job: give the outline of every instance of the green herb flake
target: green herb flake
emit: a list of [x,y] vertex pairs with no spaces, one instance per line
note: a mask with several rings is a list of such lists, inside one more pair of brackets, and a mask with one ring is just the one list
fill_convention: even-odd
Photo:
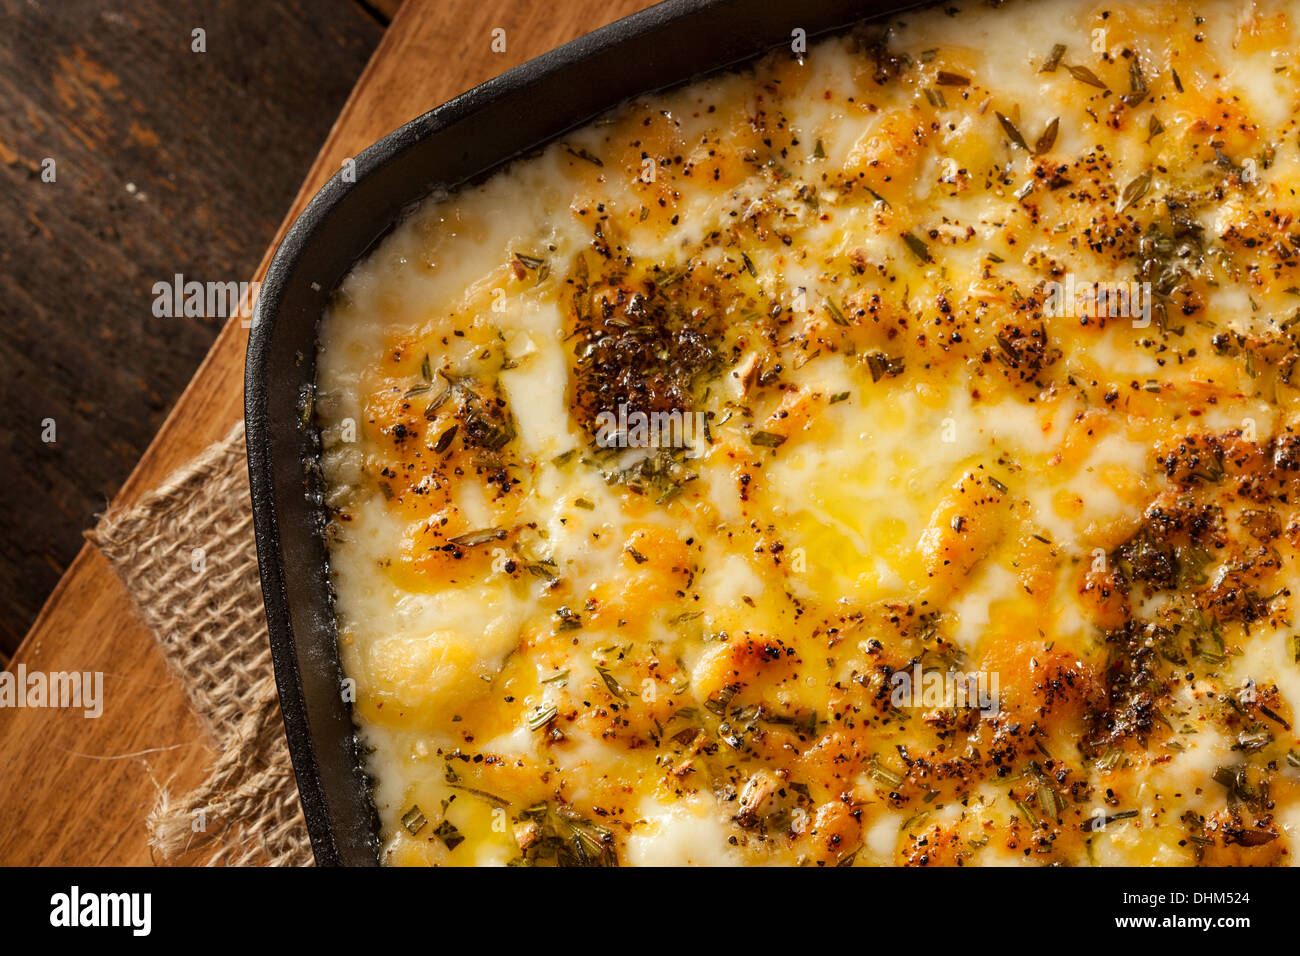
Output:
[[871,196],[875,203],[886,209],[891,208],[890,203],[874,190],[869,187],[864,187]]
[[905,370],[905,360],[901,357],[891,357],[883,353],[877,352],[866,356],[867,365],[872,376],[873,382],[877,382],[885,376],[892,377],[902,374]]
[[435,454],[441,454],[449,448],[458,430],[458,425],[453,423],[450,427],[445,430],[439,437],[436,442],[433,449]]
[[436,829],[434,833],[442,840],[449,850],[453,850],[466,839],[455,826],[445,819]]
[[620,701],[626,702],[627,698],[627,693],[617,679],[613,677],[609,670],[603,667],[597,666],[596,671],[601,678],[610,694]]
[[727,684],[704,702],[705,709],[716,716],[723,716],[728,706],[739,690],[738,686],[734,684]]
[[1088,68],[1081,65],[1067,65],[1066,69],[1075,79],[1088,85],[1104,90],[1108,89],[1107,85]]
[[421,810],[418,805],[412,805],[410,809],[401,817],[401,824],[413,835],[418,835],[428,822],[426,817]]
[[892,788],[897,788],[903,783],[904,777],[880,763],[879,758],[873,755],[868,767],[868,774],[876,781]]
[[1058,43],[1052,47],[1047,58],[1038,71],[1050,73],[1056,71],[1066,51],[1066,45]]
[[848,327],[849,323],[838,305],[831,298],[825,298],[824,303],[825,307],[836,325]]
[[560,620],[556,628],[560,631],[565,631],[579,629],[582,627],[581,616],[566,606],[562,606],[555,611],[555,616]]
[[535,731],[544,727],[552,721],[558,714],[558,710],[556,706],[552,705],[544,708],[540,707],[528,716],[527,723],[529,729]]
[[995,111],[995,115],[1004,132],[1015,146],[1029,152],[1029,148],[1021,133],[1012,121],[1006,116],[1000,112]]
[[428,421],[433,421],[437,416],[437,411],[445,402],[452,392],[452,387],[448,386],[439,393],[438,396],[431,400],[424,413],[424,418]]
[[1126,208],[1141,199],[1146,193],[1151,185],[1152,175],[1151,170],[1146,170],[1127,184],[1124,188],[1116,208],[1117,213],[1121,212]]
[[928,263],[933,261],[927,245],[910,231],[902,233],[902,238],[909,249],[920,261]]
[[1020,812],[1026,819],[1029,823],[1035,827],[1039,826],[1039,820],[1024,800],[1016,798],[1013,802]]
[[597,157],[584,148],[571,146],[566,144],[566,150],[572,155],[580,159],[593,164],[598,167],[603,167],[603,162]]
[[1045,784],[1040,784],[1036,795],[1039,807],[1050,818],[1057,818],[1064,808],[1064,803],[1055,790]]
[[1095,768],[1103,773],[1107,773],[1115,769],[1120,763],[1123,757],[1123,752],[1118,748],[1113,747],[1095,761]]
[[457,547],[475,547],[496,540],[500,540],[506,537],[507,533],[504,529],[495,527],[474,531],[448,539],[449,543]]
[[1139,811],[1135,810],[1126,810],[1096,818],[1097,822],[1091,825],[1100,828],[1108,826],[1112,823],[1133,818],[1139,816]]
[[1057,139],[1059,128],[1059,116],[1051,120],[1036,142],[1033,151],[1034,155],[1040,155],[1051,150]]

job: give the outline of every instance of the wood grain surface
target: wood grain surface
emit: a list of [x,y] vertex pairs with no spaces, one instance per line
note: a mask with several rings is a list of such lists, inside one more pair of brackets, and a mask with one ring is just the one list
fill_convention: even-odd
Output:
[[[147,864],[151,861],[144,821],[161,782],[180,789],[198,782],[211,755],[175,677],[169,674],[149,634],[136,619],[125,594],[103,557],[86,545],[62,579],[10,665],[45,670],[104,670],[105,712],[97,721],[61,710],[0,710],[0,864]],[[344,160],[387,132],[428,109],[514,65],[649,4],[641,0],[572,0],[563,4],[493,0],[405,0],[352,93],[256,274],[260,278],[281,236],[309,198]],[[246,332],[236,319],[226,324],[204,362],[115,500],[129,503],[224,433],[242,414],[242,380]],[[492,30],[506,30],[506,52],[491,51]],[[264,115],[252,115],[250,127],[268,121]]]
[[[7,488],[0,498],[0,661],[15,650],[47,596],[80,547],[82,529],[116,492],[212,344],[223,322],[215,316],[154,317],[152,285],[177,274],[201,281],[247,280],[384,29],[383,14],[352,0],[58,0],[42,3],[0,0],[0,399],[0,472]],[[203,30],[203,52],[194,51],[195,29]],[[46,442],[45,421],[54,422],[54,443]]]

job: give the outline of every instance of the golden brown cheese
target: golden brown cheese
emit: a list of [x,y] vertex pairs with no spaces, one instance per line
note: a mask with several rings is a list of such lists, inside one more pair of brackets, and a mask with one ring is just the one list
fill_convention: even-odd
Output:
[[1297,23],[1285,2],[1129,3],[1019,2],[927,10],[767,57],[750,68],[628,104],[475,188],[427,202],[346,280],[322,328],[317,407],[324,443],[340,648],[381,819],[385,861],[397,864],[1291,864],[1299,819],[1296,720],[1300,673],[1291,609],[1300,528],[1296,366],[1300,279]]

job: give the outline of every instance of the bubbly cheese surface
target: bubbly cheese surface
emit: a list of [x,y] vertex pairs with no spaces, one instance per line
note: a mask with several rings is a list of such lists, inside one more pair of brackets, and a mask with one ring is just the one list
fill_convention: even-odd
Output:
[[339,648],[381,823],[384,861],[393,864],[757,865],[1291,864],[1300,834],[1299,633],[1293,624],[1300,497],[1300,196],[1300,33],[1292,5],[1279,2],[1125,3],[1015,0],[929,9],[772,54],[743,69],[630,103],[475,186],[425,202],[344,281],[321,327],[315,412],[322,433]]

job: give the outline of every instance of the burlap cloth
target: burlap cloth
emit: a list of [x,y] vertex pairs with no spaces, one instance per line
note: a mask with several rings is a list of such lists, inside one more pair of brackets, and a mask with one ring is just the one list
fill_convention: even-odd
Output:
[[243,422],[131,507],[110,509],[87,536],[106,555],[181,681],[219,756],[205,781],[193,792],[176,796],[164,784],[148,819],[151,845],[165,861],[182,857],[218,865],[309,865],[312,855],[286,743],[273,673],[259,580],[249,495]]

